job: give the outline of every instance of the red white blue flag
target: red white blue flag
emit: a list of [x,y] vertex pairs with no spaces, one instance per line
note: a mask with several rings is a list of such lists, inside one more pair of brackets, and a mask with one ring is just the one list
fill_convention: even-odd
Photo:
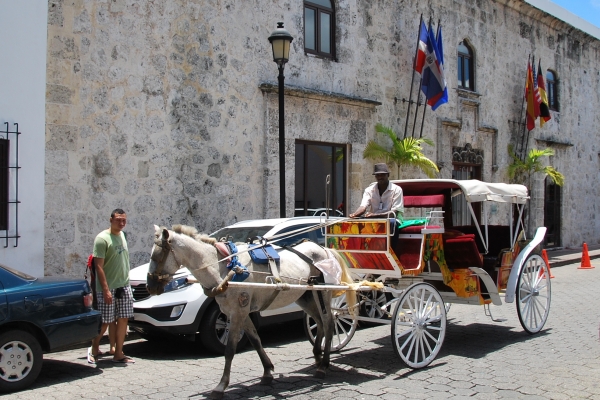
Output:
[[423,21],[421,20],[418,46],[417,55],[415,61],[414,69],[418,72],[422,74],[422,72],[426,62],[427,44],[428,36],[428,32],[426,27]]
[[[445,102],[438,103],[443,97],[445,92],[447,96],[445,76],[444,78],[443,64],[440,61],[440,52],[438,48],[437,41],[430,26],[428,31],[425,64],[423,68],[421,88],[426,97],[428,103],[432,108],[434,110]],[[443,59],[443,55],[441,55],[442,61]]]
[[[438,53],[438,60],[443,74],[444,66],[443,43],[441,25],[438,25],[438,28],[436,38],[437,47]],[[447,86],[444,78],[444,86],[442,96],[433,104],[428,102],[431,106],[432,110],[434,111],[443,104],[448,102],[448,95]]]

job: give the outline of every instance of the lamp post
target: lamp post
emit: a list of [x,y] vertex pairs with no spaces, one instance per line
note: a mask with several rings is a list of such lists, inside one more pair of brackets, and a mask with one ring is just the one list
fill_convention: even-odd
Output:
[[291,35],[283,26],[283,22],[278,22],[277,27],[268,38],[272,46],[273,56],[273,60],[277,63],[279,71],[278,80],[279,114],[279,156],[280,178],[280,217],[284,218],[286,216],[285,185],[285,144],[284,109],[284,75],[283,73],[285,64],[289,59],[290,46],[293,39]]

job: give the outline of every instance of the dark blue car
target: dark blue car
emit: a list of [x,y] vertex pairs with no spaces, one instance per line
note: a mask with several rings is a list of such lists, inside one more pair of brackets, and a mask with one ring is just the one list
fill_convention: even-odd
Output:
[[92,309],[92,293],[88,282],[83,279],[71,279],[56,277],[36,278],[0,264],[0,391],[4,392],[21,390],[35,381],[41,369],[44,352],[50,352],[86,342],[98,335],[102,317],[99,312]]

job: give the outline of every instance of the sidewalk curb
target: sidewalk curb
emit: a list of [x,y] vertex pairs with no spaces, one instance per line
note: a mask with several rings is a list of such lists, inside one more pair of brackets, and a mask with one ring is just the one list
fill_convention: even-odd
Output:
[[[559,267],[576,263],[581,262],[581,255],[578,255],[580,256],[566,258],[560,257],[562,258],[557,258],[553,259],[549,257],[550,268],[552,268]],[[596,254],[592,255],[590,253],[589,257],[591,261],[592,260],[600,258],[600,254]]]

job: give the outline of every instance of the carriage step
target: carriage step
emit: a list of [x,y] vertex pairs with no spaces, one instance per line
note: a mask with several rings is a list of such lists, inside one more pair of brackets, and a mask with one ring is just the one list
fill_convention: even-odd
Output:
[[497,322],[504,322],[508,320],[505,318],[494,318],[491,312],[490,304],[488,303],[489,304],[484,304],[484,309],[485,315],[490,317],[492,321]]

